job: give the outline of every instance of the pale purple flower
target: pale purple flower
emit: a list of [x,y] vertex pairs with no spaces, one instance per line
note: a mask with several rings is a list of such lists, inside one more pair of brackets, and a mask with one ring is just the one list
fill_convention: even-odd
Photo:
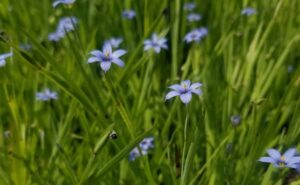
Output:
[[288,65],[288,73],[292,73],[294,70],[294,66],[292,65]]
[[148,151],[152,148],[154,148],[154,138],[152,137],[147,137],[149,138],[144,138],[139,144],[139,146],[141,150],[140,152],[138,147],[136,147],[130,152],[129,156],[129,160],[132,161],[136,159],[136,158],[141,156],[144,155],[148,154]]
[[76,1],[74,0],[55,0],[52,5],[54,7],[52,8],[56,8],[59,4],[72,4]]
[[100,66],[106,73],[110,68],[112,63],[114,63],[121,67],[124,67],[124,62],[118,58],[126,53],[126,51],[121,49],[120,49],[113,52],[112,49],[111,45],[109,43],[105,43],[103,47],[103,51],[98,50],[94,50],[89,53],[93,56],[88,59],[88,63],[100,62]]
[[21,49],[29,51],[32,47],[32,45],[24,43],[22,44],[19,45],[19,46]]
[[167,43],[166,45],[167,39],[163,37],[159,38],[161,37],[159,37],[154,33],[151,38],[152,39],[148,39],[144,41],[144,49],[145,51],[150,49],[154,49],[155,52],[158,53],[161,51],[161,48],[166,49],[168,49]]
[[119,46],[123,41],[123,39],[121,38],[112,38],[110,39],[105,41],[105,44],[109,44],[108,43],[113,47],[111,48],[118,48]]
[[9,53],[5,53],[0,55],[0,67],[4,67],[6,64],[6,60],[5,59],[9,57],[12,57],[13,53],[11,52]]
[[52,91],[47,88],[45,90],[41,92],[37,92],[36,95],[36,99],[42,101],[47,101],[52,99],[54,100],[58,99],[58,95],[57,92]]
[[256,10],[253,8],[248,7],[248,8],[243,9],[241,12],[242,15],[250,16],[251,15],[256,14]]
[[49,34],[48,36],[48,40],[57,42],[58,41],[64,37],[65,37],[66,33],[74,30],[75,28],[75,26],[78,22],[77,18],[73,16],[69,17],[65,17],[61,18],[58,24],[56,31]]
[[182,102],[186,104],[189,103],[192,97],[192,93],[199,95],[203,94],[202,93],[201,89],[198,89],[203,85],[200,83],[195,83],[191,84],[190,80],[184,80],[186,81],[182,81],[181,84],[175,84],[168,87],[173,90],[171,91],[166,95],[165,99],[167,100],[177,96],[179,96]]
[[184,6],[184,10],[191,11],[195,9],[196,8],[196,4],[193,2],[187,2],[189,3],[185,3]]
[[202,27],[200,28],[195,29],[188,33],[186,35],[184,38],[184,40],[188,43],[193,42],[191,41],[199,42],[201,41],[203,37],[205,37],[208,33],[208,32],[207,28]]
[[122,16],[127,19],[133,19],[136,15],[136,14],[134,10],[126,10],[122,12]]
[[285,167],[297,169],[299,167],[300,161],[300,157],[298,156],[296,156],[296,149],[294,148],[289,148],[282,156],[279,151],[275,149],[268,149],[267,152],[270,157],[262,157],[258,160],[261,162],[266,163],[270,163],[274,165],[276,167],[282,168]]
[[200,14],[194,13],[190,13],[189,15],[188,13],[187,19],[189,22],[193,22],[200,21],[202,17],[201,16]]
[[240,123],[241,119],[241,116],[237,115],[233,115],[232,117],[231,115],[230,121],[231,119],[231,123],[235,126],[236,126]]

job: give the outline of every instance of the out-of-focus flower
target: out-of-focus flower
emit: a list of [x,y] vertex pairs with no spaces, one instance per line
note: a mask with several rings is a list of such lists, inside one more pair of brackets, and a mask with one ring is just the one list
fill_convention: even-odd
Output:
[[276,167],[282,168],[285,167],[297,169],[299,166],[300,161],[300,157],[298,156],[296,156],[296,149],[294,148],[289,148],[282,156],[279,151],[275,149],[268,149],[267,152],[268,153],[270,157],[262,157],[258,160],[261,162],[274,164],[273,165]]
[[147,137],[149,138],[144,138],[139,144],[139,146],[141,150],[141,153],[138,148],[139,147],[135,147],[130,153],[129,156],[129,160],[132,161],[136,159],[136,158],[141,156],[144,155],[148,154],[148,151],[152,148],[154,148],[154,138],[152,137]]
[[256,14],[256,10],[253,8],[248,7],[248,8],[243,9],[241,12],[242,15],[250,16],[251,15]]
[[193,2],[188,2],[184,4],[184,10],[191,11],[195,9],[196,8],[196,4]]
[[105,44],[109,44],[113,47],[111,48],[118,48],[119,46],[123,41],[123,39],[121,38],[112,38],[110,39],[105,41]]
[[74,0],[55,0],[52,5],[54,7],[52,8],[56,8],[59,4],[72,4],[76,1]]
[[292,73],[294,70],[294,66],[292,65],[288,65],[288,73]]
[[240,123],[241,119],[241,116],[237,115],[232,115],[234,116],[231,116],[230,120],[233,125],[236,126]]
[[188,43],[193,42],[191,41],[200,42],[202,38],[206,36],[208,33],[208,32],[207,28],[201,27],[203,28],[199,28],[195,29],[188,33],[186,35],[184,38],[184,40]]
[[188,13],[187,20],[190,22],[195,22],[201,20],[201,18],[202,18],[200,14],[194,13],[190,13],[189,15]]
[[134,10],[126,10],[122,12],[122,16],[127,19],[133,19],[136,15],[136,14]]
[[56,42],[63,38],[66,34],[66,33],[74,30],[75,28],[75,26],[78,22],[77,18],[73,16],[71,17],[65,17],[61,18],[58,24],[57,28],[55,32],[49,34],[48,36],[48,40],[52,41],[56,41]]
[[11,131],[10,130],[6,130],[5,132],[4,130],[4,136],[5,138],[9,138],[11,135]]
[[58,99],[58,95],[57,92],[51,91],[47,88],[45,90],[41,92],[37,92],[36,95],[36,99],[42,101],[47,101],[52,99],[54,100]]
[[144,49],[145,51],[150,49],[154,49],[155,52],[158,53],[160,52],[161,48],[166,49],[168,49],[168,47],[166,43],[167,41],[167,39],[163,37],[161,38],[160,38],[154,33],[151,38],[152,39],[148,39],[144,41]]
[[2,67],[6,65],[6,60],[5,59],[12,56],[14,54],[11,52],[7,53],[5,53],[0,55],[0,67]]
[[31,49],[33,47],[29,44],[23,43],[25,44],[21,44],[18,46],[22,49],[27,51]]
[[186,81],[182,81],[181,84],[175,84],[168,87],[173,90],[171,91],[166,95],[165,99],[167,100],[172,98],[176,96],[179,96],[182,102],[186,104],[189,103],[192,97],[192,93],[199,95],[203,94],[202,93],[201,89],[198,88],[202,86],[202,84],[200,83],[195,83],[191,84],[190,80],[184,80]]
[[108,43],[103,45],[103,51],[98,50],[94,50],[89,53],[93,56],[88,59],[88,63],[100,62],[100,67],[106,72],[110,69],[111,65],[111,63],[114,63],[121,67],[125,66],[124,65],[124,63],[119,57],[125,54],[127,52],[124,50],[120,49],[113,52],[112,49],[111,45]]

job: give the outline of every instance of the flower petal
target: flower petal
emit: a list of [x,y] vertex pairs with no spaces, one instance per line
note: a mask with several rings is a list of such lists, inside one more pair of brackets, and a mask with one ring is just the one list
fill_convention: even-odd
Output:
[[178,85],[180,84],[175,84],[170,86],[169,87],[169,88],[174,90],[178,91],[182,89],[182,86]]
[[145,45],[144,47],[144,51],[151,49],[153,47],[150,45]]
[[181,94],[180,97],[181,101],[186,104],[189,103],[192,97],[192,95],[189,91],[188,93]]
[[110,44],[109,43],[105,43],[107,44],[104,44],[103,49],[103,53],[106,54],[111,54],[112,52],[112,48]]
[[203,92],[199,89],[192,89],[191,92],[197,94],[197,95],[201,95],[202,93]]
[[185,86],[190,87],[190,80],[185,80],[181,82],[181,86],[187,85]]
[[296,148],[290,148],[292,149],[288,149],[283,155],[287,162],[288,160],[289,162],[289,159],[293,158],[293,157],[296,153]]
[[165,99],[167,100],[172,98],[176,96],[179,96],[181,94],[176,91],[171,91],[166,95]]
[[113,58],[114,57],[118,58],[128,52],[124,50],[119,49],[121,50],[115,50],[117,51],[113,52],[112,56],[113,54]]
[[195,89],[202,86],[202,83],[193,83],[190,87],[191,89]]
[[153,47],[154,51],[157,53],[159,53],[161,49],[160,48],[159,46],[155,46],[157,47]]
[[274,149],[268,149],[267,152],[268,153],[271,158],[272,156],[272,158],[277,160],[281,158],[281,155],[279,151]]
[[6,65],[6,61],[3,59],[4,60],[0,60],[0,67],[2,67]]
[[104,56],[103,55],[103,53],[101,51],[97,50],[94,50],[89,53],[95,56],[98,57]]
[[100,59],[96,57],[91,57],[88,59],[88,63],[100,62]]
[[275,161],[272,157],[261,157],[258,161],[266,163],[274,163],[272,164],[276,163],[276,159]]
[[287,163],[290,164],[300,163],[300,157],[291,157],[288,159],[286,158]]
[[111,62],[102,62],[101,61],[100,66],[106,73],[110,68],[111,66]]
[[125,64],[124,63],[121,59],[117,58],[116,58],[111,61],[121,67],[124,67]]

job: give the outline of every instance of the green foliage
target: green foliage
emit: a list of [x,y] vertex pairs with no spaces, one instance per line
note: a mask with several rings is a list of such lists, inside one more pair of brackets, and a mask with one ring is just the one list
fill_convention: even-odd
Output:
[[[198,23],[190,23],[186,21],[187,12],[183,8],[184,0],[78,0],[72,5],[61,5],[53,10],[51,0],[0,0],[0,54],[13,51],[14,55],[0,71],[0,185],[46,184],[65,185],[156,184],[207,185],[300,184],[300,177],[295,171],[288,169],[282,170],[258,162],[259,157],[266,155],[266,149],[273,147],[282,151],[293,146],[299,148],[300,130],[300,84],[299,51],[300,1],[270,0],[259,1],[235,0],[230,1],[204,0],[195,1],[198,5],[195,11],[202,14],[202,20]],[[104,40],[118,36],[123,37],[124,41],[121,46],[129,52],[123,57],[125,68],[113,66],[105,75],[97,64],[86,64],[90,51],[96,48],[101,49]],[[194,96],[187,107],[177,98],[166,102],[164,98],[170,85],[186,79],[203,83],[203,96]],[[76,16],[80,21],[75,31],[68,33],[66,37],[56,43],[47,41],[47,35],[54,31],[59,18],[65,16]],[[158,54],[143,51],[143,40],[154,32],[167,36],[169,49]],[[155,139],[155,146],[148,154],[133,161],[128,160],[129,153],[143,138],[152,135]],[[183,38],[188,31],[201,26],[207,26],[209,34],[199,43],[185,44]],[[58,91],[59,99],[41,103],[35,99],[35,93],[47,87]],[[137,16],[134,20],[126,20],[121,17],[122,11],[131,8],[136,10]],[[240,14],[241,10],[248,6],[258,9],[257,14],[247,17]],[[230,121],[231,115],[240,115],[242,120],[239,125],[233,126]],[[19,44],[29,44],[33,47],[27,51],[19,48]],[[118,134],[118,139],[110,139],[109,135],[113,130]],[[294,65],[293,72],[288,72],[288,65]]]

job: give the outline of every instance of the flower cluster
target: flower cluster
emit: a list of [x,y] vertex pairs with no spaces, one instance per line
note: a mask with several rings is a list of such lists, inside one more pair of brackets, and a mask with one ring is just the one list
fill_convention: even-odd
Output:
[[36,99],[42,101],[47,101],[52,99],[54,100],[58,99],[58,95],[57,92],[52,91],[47,88],[44,90],[44,91],[36,93]]
[[55,0],[52,5],[54,7],[52,8],[56,8],[59,4],[72,4],[76,1],[74,0]]
[[202,84],[200,83],[195,83],[191,84],[190,80],[185,80],[180,83],[182,84],[175,84],[168,87],[173,90],[171,91],[166,95],[165,99],[167,100],[172,98],[176,96],[179,96],[182,102],[186,104],[189,103],[192,97],[192,93],[199,95],[203,94],[202,93],[201,89],[198,88],[202,86]]
[[261,162],[266,163],[270,163],[274,165],[276,167],[281,168],[286,167],[295,169],[299,169],[300,167],[300,156],[297,156],[296,154],[296,150],[297,149],[293,148],[288,149],[282,156],[281,154],[278,150],[274,149],[270,148],[272,149],[268,149],[267,152],[268,153],[270,157],[262,157],[258,160]]
[[201,41],[203,37],[205,37],[208,33],[208,32],[207,28],[201,27],[202,28],[198,28],[193,30],[187,34],[184,38],[184,40],[188,43],[193,42],[191,41],[199,42]]
[[103,47],[103,51],[98,50],[94,50],[89,53],[93,56],[88,59],[88,63],[92,63],[96,62],[100,63],[100,67],[106,72],[110,69],[112,63],[114,63],[121,67],[124,67],[124,62],[120,59],[118,58],[120,57],[126,53],[126,51],[121,49],[117,50],[113,52],[110,43],[106,43]]
[[145,138],[139,143],[140,151],[138,147],[136,147],[130,152],[129,156],[129,160],[132,161],[136,159],[136,158],[141,156],[144,155],[148,154],[149,149],[154,148],[154,138],[152,137],[147,137],[149,138]]
[[0,55],[0,67],[2,67],[6,65],[6,60],[5,59],[12,56],[14,54],[11,52],[9,53],[5,53]]
[[49,34],[48,36],[48,40],[53,41],[58,41],[64,37],[65,37],[66,33],[74,30],[75,28],[75,26],[78,22],[77,18],[73,17],[65,17],[60,19],[59,23],[55,32]]
[[168,48],[167,43],[166,45],[167,39],[163,37],[158,37],[157,34],[154,33],[151,38],[152,39],[148,39],[144,41],[144,49],[145,51],[151,49],[153,49],[156,53],[160,53],[161,49],[161,48],[166,49]]

